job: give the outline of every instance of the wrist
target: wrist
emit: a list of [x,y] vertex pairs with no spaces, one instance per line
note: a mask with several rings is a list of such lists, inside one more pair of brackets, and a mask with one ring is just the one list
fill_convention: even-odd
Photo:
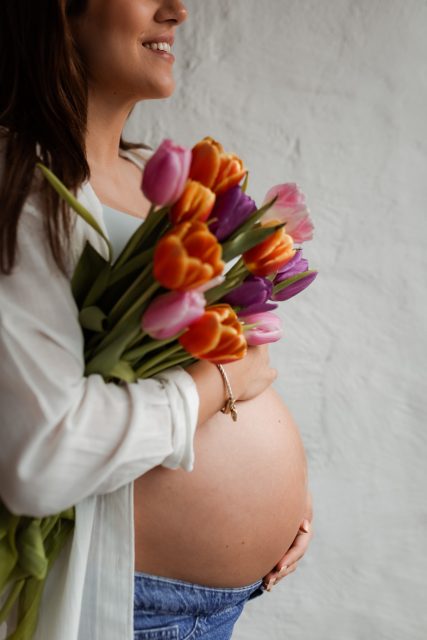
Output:
[[236,399],[231,386],[230,380],[224,366],[220,364],[216,364],[217,367],[222,378],[224,385],[226,399],[224,404],[222,408],[221,407],[221,412],[225,414],[230,414],[233,421],[236,422],[237,420],[237,414]]

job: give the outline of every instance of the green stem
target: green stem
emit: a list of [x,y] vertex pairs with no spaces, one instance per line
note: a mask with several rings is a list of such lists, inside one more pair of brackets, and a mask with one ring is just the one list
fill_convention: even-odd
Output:
[[139,290],[143,288],[144,282],[150,274],[152,269],[152,265],[150,262],[142,271],[140,274],[128,289],[122,295],[108,314],[108,318],[109,322],[114,323],[117,318],[126,310],[126,306],[134,299]]
[[[150,234],[162,223],[170,207],[163,207],[155,211],[155,205],[151,205],[150,210],[144,222],[130,239],[120,255],[118,257],[113,267],[114,271],[121,268],[129,258],[131,258],[143,241],[147,239]],[[163,234],[159,233],[159,237]]]
[[140,359],[148,353],[162,347],[175,341],[177,336],[162,340],[155,340],[145,344],[143,344],[128,351],[123,354],[123,359],[130,362],[135,361]]
[[[136,323],[138,314],[142,314],[143,305],[161,285],[157,282],[154,282],[135,302],[124,314],[112,328],[94,351],[92,355],[94,357],[100,353],[103,349],[117,339],[126,323]],[[141,331],[136,324],[132,331],[128,337],[131,343],[139,335]]]
[[184,351],[182,346],[179,344],[175,344],[175,345],[155,356],[141,366],[136,370],[136,374],[137,378],[141,377],[145,372],[156,366],[161,362],[163,362],[171,356],[173,356],[179,352]]
[[163,371],[178,365],[182,365],[189,364],[195,360],[187,353],[183,353],[176,356],[170,360],[161,362],[152,368],[145,371],[142,377],[145,378],[149,378]]
[[246,270],[246,266],[242,257],[237,261],[237,262],[225,275],[227,279],[228,279],[237,275],[238,275],[241,270]]
[[111,244],[98,223],[92,215],[73,195],[57,177],[54,173],[49,170],[46,166],[41,163],[37,163],[36,166],[40,169],[44,176],[54,189],[80,217],[96,231],[103,239],[107,244],[109,256],[109,262],[111,262],[113,253]]

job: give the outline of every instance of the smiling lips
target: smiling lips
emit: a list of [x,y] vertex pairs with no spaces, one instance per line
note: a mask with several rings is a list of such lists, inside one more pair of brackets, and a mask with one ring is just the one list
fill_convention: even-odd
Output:
[[171,32],[164,32],[153,37],[153,39],[148,39],[142,43],[144,47],[157,54],[162,55],[166,58],[173,60],[174,58],[171,52],[172,47],[174,43],[174,37]]
[[171,54],[171,46],[169,43],[165,42],[153,42],[151,43],[145,43],[142,45],[146,48],[156,51],[163,51],[169,54]]

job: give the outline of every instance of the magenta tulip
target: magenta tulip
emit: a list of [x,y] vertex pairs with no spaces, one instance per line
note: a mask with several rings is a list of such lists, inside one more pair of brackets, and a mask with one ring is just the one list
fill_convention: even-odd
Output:
[[194,290],[185,292],[173,291],[159,296],[149,305],[142,318],[141,325],[143,331],[152,337],[160,340],[172,337],[176,335],[181,331],[186,328],[203,315],[205,309],[206,301],[202,293]]
[[188,177],[192,158],[191,150],[175,144],[170,140],[166,138],[151,157],[146,164],[144,169],[141,188],[147,199],[154,204],[161,206],[170,205],[174,204],[182,194]]
[[279,290],[272,295],[272,300],[277,301],[284,301],[290,299],[304,290],[314,281],[317,276],[317,271],[311,270],[307,270],[298,275],[297,278],[292,277],[281,281]]
[[309,265],[307,260],[303,256],[302,250],[297,250],[294,256],[277,274],[273,281],[273,293],[270,300],[279,301],[284,301],[289,299],[301,292],[313,282],[317,275],[317,271],[313,270],[309,270]]
[[251,314],[243,316],[239,316],[242,321],[244,321],[245,325],[249,325],[248,329],[244,329],[245,335],[248,345],[252,346],[256,346],[278,341],[282,336],[281,320],[277,315],[270,311],[267,312]]
[[277,199],[263,217],[263,220],[275,219],[286,223],[286,233],[292,237],[295,243],[301,243],[312,239],[314,227],[307,209],[304,195],[295,183],[287,183],[274,186],[267,192],[263,205],[277,196]]

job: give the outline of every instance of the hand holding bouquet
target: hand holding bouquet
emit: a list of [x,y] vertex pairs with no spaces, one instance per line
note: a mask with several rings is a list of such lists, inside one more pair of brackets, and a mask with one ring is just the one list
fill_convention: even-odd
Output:
[[[109,256],[107,260],[87,242],[74,273],[71,285],[84,335],[86,376],[98,372],[105,380],[123,384],[152,376],[175,365],[187,366],[201,358],[221,365],[243,358],[249,345],[258,345],[279,340],[282,334],[280,319],[274,312],[280,301],[287,300],[307,287],[318,273],[309,269],[299,244],[312,238],[313,227],[303,196],[295,184],[280,184],[269,190],[260,209],[246,193],[248,174],[240,158],[225,151],[219,143],[207,136],[190,150],[165,140],[146,164],[142,184],[143,193],[152,204],[146,220],[139,226],[117,258],[113,259],[111,245],[96,220],[46,167],[38,165],[49,182],[77,213],[105,239]],[[36,628],[38,607],[46,574],[73,528],[73,508],[61,514],[40,519],[13,516],[0,503],[0,624],[18,599],[18,627],[10,638],[22,640],[31,638]]]

